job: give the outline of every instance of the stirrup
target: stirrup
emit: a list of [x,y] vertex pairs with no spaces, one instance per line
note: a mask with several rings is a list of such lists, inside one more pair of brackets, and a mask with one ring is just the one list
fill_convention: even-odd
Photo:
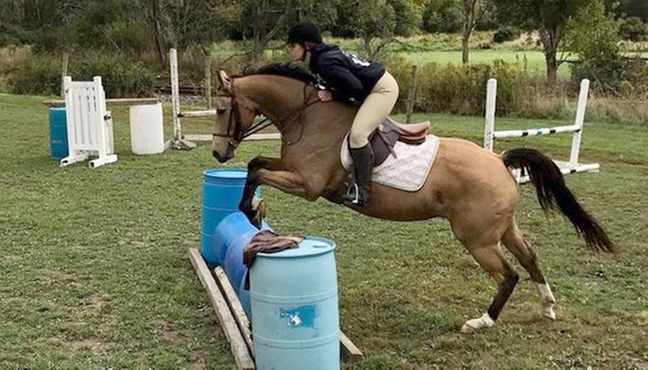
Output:
[[364,200],[360,199],[360,191],[359,187],[356,182],[353,182],[349,188],[348,188],[346,193],[343,197],[344,200],[354,205],[358,205],[361,206],[365,204],[367,200]]

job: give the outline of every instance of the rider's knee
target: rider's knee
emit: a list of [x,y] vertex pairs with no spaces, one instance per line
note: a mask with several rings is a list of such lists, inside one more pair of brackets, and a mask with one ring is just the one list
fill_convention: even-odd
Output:
[[355,132],[352,130],[349,135],[350,145],[353,148],[360,148],[368,144],[368,139],[366,135],[362,133]]

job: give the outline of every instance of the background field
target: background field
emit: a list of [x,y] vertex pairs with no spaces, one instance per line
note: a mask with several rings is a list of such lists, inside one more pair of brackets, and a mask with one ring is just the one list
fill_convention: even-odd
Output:
[[[647,369],[648,363],[648,258],[645,233],[648,222],[648,156],[645,124],[587,122],[582,145],[581,160],[601,163],[601,173],[569,176],[566,181],[586,208],[597,216],[622,251],[617,257],[590,253],[563,218],[543,216],[530,188],[524,186],[517,221],[534,246],[558,301],[556,323],[540,319],[537,293],[519,265],[514,264],[523,277],[495,327],[467,337],[457,332],[464,320],[481,315],[494,293],[495,285],[454,239],[445,220],[399,223],[370,219],[324,201],[308,202],[266,187],[264,192],[269,209],[268,221],[280,233],[304,232],[336,240],[342,330],[365,352],[366,360],[348,368],[367,369],[490,368],[562,368],[575,367]],[[6,134],[0,145],[0,351],[0,368],[231,368],[234,363],[211,306],[187,257],[187,249],[199,246],[202,170],[217,166],[206,143],[189,152],[173,151],[153,156],[131,155],[127,108],[113,108],[118,162],[93,170],[82,164],[61,168],[49,156],[47,114],[38,97],[0,95],[0,126]],[[460,136],[480,143],[484,121],[479,117],[418,115],[433,122],[432,132],[444,136]],[[539,148],[554,156],[568,156],[570,135],[503,142],[496,149],[524,145]],[[245,143],[229,166],[242,166],[255,155],[278,153],[278,142]],[[551,126],[561,122],[497,119],[500,128]],[[208,133],[205,121],[188,129]]]

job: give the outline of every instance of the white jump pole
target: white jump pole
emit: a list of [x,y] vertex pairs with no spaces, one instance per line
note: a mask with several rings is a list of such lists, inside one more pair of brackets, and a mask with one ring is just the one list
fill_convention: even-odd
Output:
[[173,148],[176,149],[193,149],[196,145],[194,143],[184,139],[180,119],[181,115],[180,110],[179,83],[178,71],[177,52],[175,48],[172,48],[169,53],[170,65],[171,88],[172,96],[172,116],[174,131],[173,138],[166,143],[165,144],[165,149]]
[[484,134],[484,148],[490,151],[493,151],[493,139],[494,123],[496,107],[496,101],[497,79],[492,78],[487,81],[487,89],[486,112],[485,118],[486,120]]
[[581,140],[582,138],[582,130],[584,121],[585,111],[587,103],[590,83],[589,79],[583,79],[581,82],[578,102],[575,120],[575,125],[577,128],[573,135],[572,144],[569,162],[569,167],[574,167],[578,165],[578,160]]
[[[560,133],[573,132],[572,144],[570,154],[569,162],[554,160],[561,169],[562,174],[566,174],[589,171],[598,172],[599,168],[599,163],[587,164],[582,164],[578,163],[578,159],[583,128],[584,119],[590,83],[589,79],[583,79],[581,82],[575,121],[573,125],[521,130],[495,131],[494,127],[497,81],[494,79],[489,79],[487,85],[487,91],[484,136],[484,148],[493,152],[493,142],[495,138],[519,137],[545,135],[555,134]],[[523,177],[522,181],[529,180]]]

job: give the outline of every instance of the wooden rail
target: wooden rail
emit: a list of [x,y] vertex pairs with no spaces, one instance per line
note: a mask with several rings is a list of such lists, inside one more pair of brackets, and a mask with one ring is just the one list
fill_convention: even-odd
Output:
[[[190,259],[203,286],[207,291],[214,306],[222,328],[228,339],[238,369],[254,369],[254,352],[250,327],[250,322],[245,313],[239,299],[221,266],[215,268],[212,275],[197,248],[192,248],[188,251]],[[340,330],[340,356],[343,361],[353,362],[361,360],[363,355],[359,348]]]
[[[160,100],[156,98],[115,98],[113,99],[105,99],[106,103],[110,105],[147,105],[156,104],[160,102]],[[65,106],[65,100],[57,99],[50,99],[42,101],[43,104],[49,106]]]

